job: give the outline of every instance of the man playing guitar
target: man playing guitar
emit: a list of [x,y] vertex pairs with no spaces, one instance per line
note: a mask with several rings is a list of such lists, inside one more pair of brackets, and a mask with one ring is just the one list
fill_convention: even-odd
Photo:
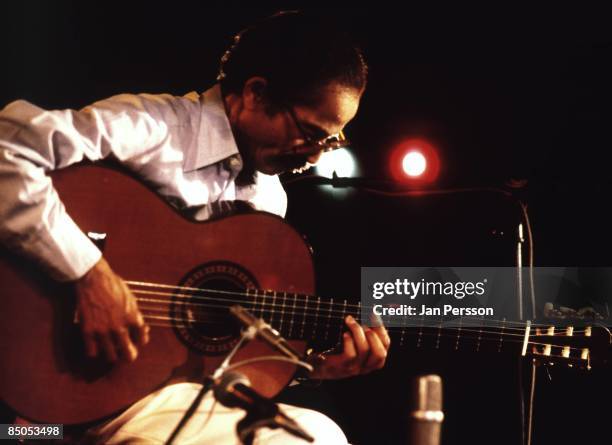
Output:
[[[7,247],[39,262],[55,280],[74,283],[77,312],[87,356],[104,358],[110,362],[134,362],[150,339],[150,329],[129,286],[114,271],[101,252],[68,215],[47,173],[81,162],[112,159],[144,181],[178,211],[200,221],[217,218],[238,201],[246,201],[256,209],[284,216],[287,198],[276,174],[314,165],[324,151],[338,147],[344,140],[342,129],[355,115],[366,84],[367,67],[360,51],[340,31],[304,13],[280,13],[241,32],[222,59],[218,83],[202,94],[190,93],[185,96],[121,94],[95,103],[81,110],[44,110],[22,100],[11,103],[0,114],[0,238]],[[163,443],[174,427],[178,414],[189,406],[195,387],[178,384],[161,389],[95,430],[97,440],[112,443],[143,440]],[[315,357],[313,378],[334,379],[368,373],[383,366],[390,341],[384,327],[363,328],[351,316],[347,316],[342,352]],[[347,443],[337,425],[321,414],[295,408],[295,415],[306,425],[317,425],[316,443]],[[233,425],[238,416],[213,423],[185,442],[202,443],[211,440],[234,444]],[[288,437],[279,433],[257,443],[287,443]],[[203,403],[202,419],[210,406]]]

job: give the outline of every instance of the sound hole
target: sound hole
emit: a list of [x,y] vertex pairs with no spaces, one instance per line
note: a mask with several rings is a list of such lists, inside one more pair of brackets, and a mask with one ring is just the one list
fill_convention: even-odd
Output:
[[230,317],[228,312],[230,307],[235,304],[240,303],[242,299],[239,294],[244,293],[244,288],[239,286],[233,282],[223,278],[217,278],[202,282],[199,287],[211,290],[201,294],[193,295],[186,304],[187,315],[189,326],[194,332],[211,340],[220,341],[236,335],[239,325]]
[[172,298],[171,312],[175,331],[182,342],[192,350],[209,355],[219,355],[228,352],[236,342],[240,327],[238,323],[229,315],[229,308],[236,303],[248,307],[250,303],[250,299],[244,290],[258,287],[257,282],[250,272],[239,265],[228,262],[215,262],[201,265],[189,272],[181,282],[179,289]]

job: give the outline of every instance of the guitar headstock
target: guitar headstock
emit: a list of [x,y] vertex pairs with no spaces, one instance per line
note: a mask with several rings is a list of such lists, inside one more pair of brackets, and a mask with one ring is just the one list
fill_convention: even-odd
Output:
[[544,308],[545,323],[533,323],[529,335],[527,348],[524,355],[531,356],[538,364],[553,365],[564,365],[589,370],[594,366],[604,366],[610,363],[610,355],[612,343],[612,331],[606,325],[602,316],[590,308],[584,308],[580,310],[574,310],[570,308],[557,307],[547,302]]

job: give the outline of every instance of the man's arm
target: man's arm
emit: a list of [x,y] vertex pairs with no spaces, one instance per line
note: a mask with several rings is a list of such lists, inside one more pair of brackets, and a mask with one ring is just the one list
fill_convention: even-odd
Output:
[[123,95],[100,102],[80,111],[70,110],[47,111],[23,101],[13,102],[0,113],[0,242],[12,249],[36,260],[58,281],[74,281],[77,298],[77,308],[88,354],[94,356],[103,353],[110,361],[120,357],[131,361],[137,357],[137,347],[148,342],[148,330],[139,311],[134,297],[121,278],[117,276],[103,258],[100,252],[68,215],[47,174],[51,170],[62,168],[85,160],[95,161],[113,155],[121,160],[131,159],[153,149],[167,137],[168,129],[164,122],[177,116],[163,116],[172,111],[172,107],[164,107],[159,101],[150,103],[139,96]]

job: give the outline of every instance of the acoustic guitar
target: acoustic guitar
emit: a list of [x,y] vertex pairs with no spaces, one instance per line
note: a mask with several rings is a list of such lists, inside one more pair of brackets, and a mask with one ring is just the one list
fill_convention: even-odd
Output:
[[[240,214],[209,222],[194,222],[183,217],[139,181],[116,170],[94,166],[82,166],[51,173],[53,183],[73,220],[96,242],[115,271],[127,281],[151,330],[151,342],[142,348],[136,362],[112,364],[85,356],[71,285],[54,282],[34,263],[7,251],[0,251],[0,278],[3,306],[0,315],[0,396],[20,416],[36,422],[78,424],[108,417],[162,386],[179,381],[199,381],[214,370],[237,341],[240,327],[229,314],[229,307],[238,303],[277,328],[302,353],[308,342],[340,344],[346,314],[360,317],[360,302],[314,296],[314,274],[310,248],[301,236],[279,217],[259,212]],[[610,348],[609,332],[592,327],[553,333],[548,329],[517,325],[471,328],[467,322],[457,332],[443,327],[397,328],[389,329],[396,346],[443,348],[446,343],[452,349],[518,353],[537,357],[547,363],[561,362],[588,369],[595,361],[594,341],[602,339],[603,348]],[[241,367],[258,391],[271,398],[291,381],[296,367],[279,361],[262,361]],[[258,340],[241,349],[233,363],[276,353]]]

